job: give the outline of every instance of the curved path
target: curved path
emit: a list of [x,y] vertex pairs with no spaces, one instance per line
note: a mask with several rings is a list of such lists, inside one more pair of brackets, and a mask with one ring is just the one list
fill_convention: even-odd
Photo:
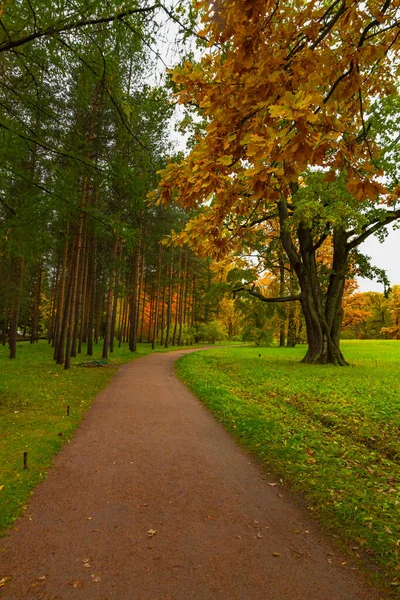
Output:
[[257,464],[238,448],[234,441],[174,376],[173,363],[183,351],[166,354],[154,354],[123,366],[114,379],[97,397],[74,438],[56,458],[47,479],[36,490],[25,513],[9,536],[0,541],[0,579],[11,575],[13,580],[0,589],[0,597],[14,600],[43,598],[54,600],[290,600],[382,600],[383,596],[371,590],[353,568],[329,546],[312,522],[285,497],[285,492],[267,480]]

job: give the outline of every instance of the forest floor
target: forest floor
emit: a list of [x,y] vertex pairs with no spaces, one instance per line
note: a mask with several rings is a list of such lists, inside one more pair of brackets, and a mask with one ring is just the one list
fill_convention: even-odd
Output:
[[46,480],[38,486],[26,510],[8,536],[0,540],[0,596],[8,600],[36,599],[137,600],[188,599],[209,600],[382,600],[386,595],[369,587],[349,560],[343,557],[275,476],[266,474],[257,463],[238,447],[234,440],[174,375],[174,361],[189,350],[166,354],[154,354],[123,366],[110,384],[100,392],[73,439],[57,456]]

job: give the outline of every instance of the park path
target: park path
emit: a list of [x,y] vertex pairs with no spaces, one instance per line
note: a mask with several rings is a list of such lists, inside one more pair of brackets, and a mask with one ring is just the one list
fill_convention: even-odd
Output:
[[303,600],[381,600],[384,596],[371,590],[356,571],[328,544],[313,522],[287,498],[286,492],[263,472],[257,464],[238,448],[234,441],[174,375],[173,363],[184,351],[154,354],[123,366],[113,380],[97,397],[73,439],[56,458],[47,478],[36,490],[25,513],[9,536],[0,540],[0,579],[11,576],[12,580],[0,590],[0,598],[15,600],[44,598],[54,600]]

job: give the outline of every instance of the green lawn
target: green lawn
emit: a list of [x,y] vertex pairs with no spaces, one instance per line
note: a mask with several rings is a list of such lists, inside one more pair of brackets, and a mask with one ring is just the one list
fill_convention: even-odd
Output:
[[[115,366],[151,352],[151,344],[139,344],[137,353],[133,355],[129,351],[126,344],[111,355],[109,368],[87,368],[77,365],[88,359],[84,355],[72,360],[71,371],[64,371],[63,367],[55,365],[52,356],[52,348],[43,340],[39,344],[18,343],[17,358],[13,360],[8,359],[8,348],[0,346],[0,533],[5,531],[21,512],[33,488],[44,477],[53,457],[64,443],[72,434],[81,420],[83,412],[89,407],[94,397],[112,378],[116,371]],[[23,470],[23,454],[28,451],[28,470]],[[100,344],[95,350],[94,359],[100,359],[102,348]]]
[[322,521],[345,541],[355,556],[367,554],[385,568],[393,588],[400,585],[400,341],[344,341],[342,350],[353,367],[345,368],[306,365],[299,362],[305,353],[305,347],[290,349],[268,348],[224,348],[185,356],[177,362],[177,373],[235,436],[268,467],[294,489],[303,492],[310,508]]

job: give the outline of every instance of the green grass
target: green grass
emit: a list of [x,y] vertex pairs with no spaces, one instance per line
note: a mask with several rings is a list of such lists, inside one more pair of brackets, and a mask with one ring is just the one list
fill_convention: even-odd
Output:
[[400,579],[400,341],[345,341],[343,345],[344,354],[353,366],[348,368],[306,365],[299,362],[305,352],[304,346],[293,349],[265,348],[235,348],[196,353],[182,358],[177,362],[177,372],[180,377],[241,443],[294,489],[303,493],[312,512],[347,543],[355,556],[369,555],[386,570],[393,587],[398,587]]
[[[34,486],[46,476],[46,470],[51,464],[52,459],[67,439],[71,437],[79,423],[85,410],[89,407],[94,397],[112,378],[116,371],[116,366],[151,352],[151,344],[139,344],[137,353],[133,355],[129,351],[126,344],[116,350],[109,360],[110,366],[106,368],[85,368],[77,364],[88,359],[84,354],[72,361],[71,371],[64,371],[63,367],[54,364],[51,348],[45,341],[32,345],[26,342],[18,343],[17,358],[13,360],[8,359],[8,348],[0,346],[0,534],[5,532],[22,511]],[[28,451],[28,470],[23,469],[23,452]],[[100,359],[102,349],[100,345],[95,348],[94,359]],[[71,408],[67,417],[67,406]]]

